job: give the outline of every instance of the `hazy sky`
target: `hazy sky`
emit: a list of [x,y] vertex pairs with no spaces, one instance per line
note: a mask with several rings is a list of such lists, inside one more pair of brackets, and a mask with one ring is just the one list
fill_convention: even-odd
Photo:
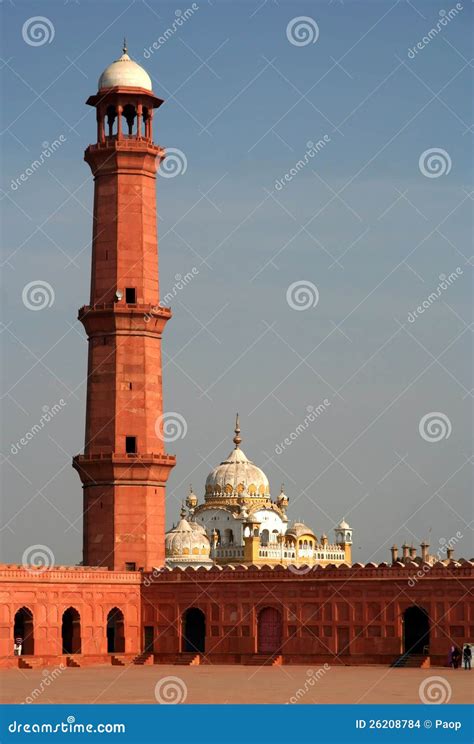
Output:
[[[157,177],[161,291],[172,292],[179,278],[191,272],[193,279],[176,293],[163,341],[165,410],[184,418],[183,436],[166,447],[178,456],[167,493],[167,524],[172,524],[190,484],[202,499],[206,475],[231,449],[235,411],[240,411],[244,452],[268,475],[275,498],[283,481],[290,500],[289,515],[329,535],[343,516],[354,526],[354,560],[387,560],[392,543],[430,541],[434,553],[457,534],[456,555],[471,556],[471,331],[472,150],[470,60],[472,55],[470,3],[411,2],[200,2],[13,2],[3,1],[2,207],[3,211],[3,433],[2,560],[17,563],[31,546],[45,545],[61,564],[81,561],[82,489],[70,459],[83,449],[87,352],[85,334],[75,315],[89,297],[93,183],[82,152],[95,138],[95,113],[85,103],[103,69],[121,54],[122,36],[127,36],[130,55],[150,72],[155,93],[167,100],[154,119],[155,141],[177,151],[175,177]],[[56,404],[61,410],[23,446],[15,446]],[[28,177],[27,168],[56,140],[55,151]],[[323,403],[324,409],[312,423],[307,412]]]

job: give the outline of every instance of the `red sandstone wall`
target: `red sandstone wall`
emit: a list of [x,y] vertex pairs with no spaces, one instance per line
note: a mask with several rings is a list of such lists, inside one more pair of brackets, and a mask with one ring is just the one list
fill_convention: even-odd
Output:
[[180,650],[181,620],[184,611],[191,606],[200,608],[206,615],[206,654],[232,654],[253,653],[257,652],[257,617],[260,609],[270,606],[280,609],[283,622],[282,654],[288,659],[303,655],[332,656],[337,654],[344,663],[375,661],[389,662],[403,652],[403,614],[406,608],[413,605],[422,606],[430,617],[430,654],[439,662],[444,662],[451,644],[474,638],[474,601],[469,599],[469,591],[474,575],[472,568],[452,569],[434,569],[412,587],[407,584],[412,574],[409,569],[321,569],[305,575],[295,575],[284,569],[226,569],[170,571],[161,574],[155,579],[146,576],[142,592],[144,600],[142,609],[144,625],[155,625],[157,630],[156,653],[175,653]]
[[257,617],[263,607],[276,607],[282,615],[282,653],[286,661],[313,663],[319,658],[346,663],[390,663],[403,651],[403,610],[415,604],[428,611],[431,631],[430,653],[433,663],[444,663],[450,646],[474,639],[474,601],[471,597],[474,575],[472,565],[434,567],[412,586],[413,568],[320,568],[303,575],[294,574],[282,567],[262,568],[163,570],[154,575],[65,568],[39,573],[20,568],[0,568],[0,656],[13,656],[13,615],[24,605],[33,612],[35,625],[35,656],[61,655],[61,614],[72,605],[81,615],[82,653],[91,656],[107,653],[105,624],[108,612],[115,606],[122,610],[125,620],[126,653],[137,654],[142,650],[144,626],[154,626],[156,654],[175,654],[181,651],[182,615],[188,607],[199,607],[206,615],[206,654],[238,662],[240,655],[257,652]]
[[69,568],[41,572],[19,568],[5,568],[0,570],[0,656],[13,656],[13,625],[15,613],[22,607],[26,607],[32,612],[34,620],[34,656],[62,655],[62,644],[61,629],[63,612],[72,606],[80,613],[82,653],[86,655],[107,654],[106,621],[107,615],[112,608],[117,607],[123,612],[125,625],[125,653],[139,653],[141,641],[140,624],[140,574],[117,573]]

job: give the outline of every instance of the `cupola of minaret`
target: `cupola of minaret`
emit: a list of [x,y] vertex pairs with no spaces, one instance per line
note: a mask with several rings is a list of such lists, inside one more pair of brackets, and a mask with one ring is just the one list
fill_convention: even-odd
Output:
[[162,333],[172,311],[159,305],[158,256],[156,198],[156,171],[165,154],[163,148],[153,142],[153,112],[164,102],[153,93],[151,79],[144,69],[130,58],[125,43],[122,56],[107,67],[99,78],[98,91],[86,101],[96,109],[97,141],[86,148],[85,157],[94,177],[94,207],[90,302],[78,311],[89,340],[86,428],[84,454],[73,459],[84,486],[84,563],[118,569],[151,569],[164,563],[165,485],[175,459],[165,453],[161,424],[163,412],[161,342]]

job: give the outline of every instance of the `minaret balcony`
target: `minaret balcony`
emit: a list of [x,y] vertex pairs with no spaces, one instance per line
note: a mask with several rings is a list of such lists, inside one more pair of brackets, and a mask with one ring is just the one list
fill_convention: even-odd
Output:
[[122,302],[110,302],[84,306],[79,309],[78,318],[84,326],[89,337],[104,335],[106,333],[126,333],[159,336],[160,338],[167,321],[172,317],[171,309],[148,303],[127,304]]
[[76,455],[73,459],[73,467],[78,471],[83,484],[94,485],[101,483],[119,482],[123,484],[146,482],[150,485],[162,485],[166,483],[170,470],[176,465],[176,456],[163,453],[93,453]]

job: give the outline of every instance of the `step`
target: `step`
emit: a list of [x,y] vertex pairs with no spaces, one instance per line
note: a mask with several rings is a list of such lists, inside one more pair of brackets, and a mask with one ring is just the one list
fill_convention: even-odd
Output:
[[80,668],[80,664],[78,662],[75,658],[71,656],[67,656],[66,659],[66,666],[69,668]]
[[125,662],[119,657],[112,655],[111,658],[111,664],[114,666],[125,666]]
[[147,652],[139,655],[134,658],[132,662],[135,665],[148,665],[153,664],[153,655],[151,652]]
[[18,659],[18,668],[23,669],[27,669],[40,668],[44,666],[43,658],[28,657],[24,657],[20,656]]
[[392,667],[401,668],[430,668],[430,657],[426,655],[422,654],[404,654],[396,659],[391,665]]
[[175,659],[172,663],[176,665],[184,665],[193,666],[200,665],[201,659],[200,654],[186,653],[182,653],[184,654],[177,655]]
[[270,655],[270,656],[263,654],[254,654],[247,657],[242,657],[242,662],[244,665],[267,666],[279,666],[283,664],[283,659],[281,655]]

